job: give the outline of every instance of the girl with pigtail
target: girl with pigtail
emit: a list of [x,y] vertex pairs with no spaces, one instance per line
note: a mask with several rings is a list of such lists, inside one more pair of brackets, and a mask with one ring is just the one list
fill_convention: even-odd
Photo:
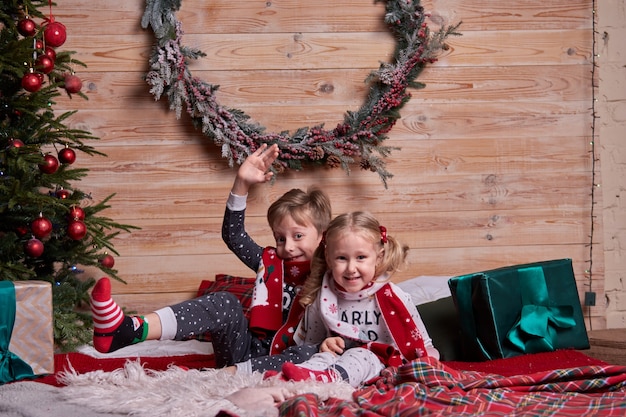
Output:
[[405,362],[426,356],[439,359],[439,353],[433,345],[410,295],[391,282],[390,277],[405,264],[408,248],[387,234],[386,228],[370,213],[359,211],[340,215],[331,221],[312,259],[311,272],[300,294],[300,301],[306,308],[305,314],[296,331],[295,339],[298,344],[320,344],[319,352],[306,361],[297,365],[287,361],[281,368],[281,378],[296,381],[311,379],[322,381],[344,380],[356,387],[376,376],[387,366],[398,366]]

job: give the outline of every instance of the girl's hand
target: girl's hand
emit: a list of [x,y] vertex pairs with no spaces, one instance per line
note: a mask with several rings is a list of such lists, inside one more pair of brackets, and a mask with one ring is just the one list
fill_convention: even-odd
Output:
[[331,337],[327,338],[321,343],[320,348],[320,352],[330,352],[339,355],[343,353],[345,347],[345,343],[343,338],[337,336],[335,337]]

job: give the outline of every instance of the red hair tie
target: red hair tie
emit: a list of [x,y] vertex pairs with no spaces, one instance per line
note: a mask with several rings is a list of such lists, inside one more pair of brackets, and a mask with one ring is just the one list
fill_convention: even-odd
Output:
[[320,242],[320,246],[325,247],[326,245],[326,231],[324,231],[322,235],[321,241]]
[[387,231],[385,227],[381,225],[379,228],[381,235],[381,242],[385,245],[388,241],[387,235]]

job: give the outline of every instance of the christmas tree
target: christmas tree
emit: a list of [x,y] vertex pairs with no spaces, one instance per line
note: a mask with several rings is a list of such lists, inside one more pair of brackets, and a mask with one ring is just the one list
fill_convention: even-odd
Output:
[[76,111],[55,114],[55,99],[64,93],[82,100],[88,98],[81,92],[82,82],[74,71],[74,66],[84,64],[71,58],[73,53],[60,49],[67,37],[66,27],[54,19],[51,0],[3,0],[0,6],[0,280],[43,280],[52,283],[54,336],[57,349],[67,352],[91,340],[92,326],[88,311],[88,293],[96,280],[83,273],[88,268],[120,280],[114,267],[114,254],[118,255],[110,241],[122,231],[129,231],[134,227],[114,222],[100,213],[107,208],[113,194],[96,203],[89,194],[76,188],[76,184],[87,175],[88,169],[73,167],[78,155],[105,155],[85,142],[98,139],[87,131],[69,128],[65,123]]

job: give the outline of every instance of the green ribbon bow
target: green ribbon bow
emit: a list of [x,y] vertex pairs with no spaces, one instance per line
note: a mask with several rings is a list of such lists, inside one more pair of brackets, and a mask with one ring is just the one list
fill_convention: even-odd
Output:
[[535,353],[555,350],[557,333],[558,329],[565,329],[574,327],[576,323],[573,317],[573,306],[569,305],[550,307],[547,284],[545,278],[543,268],[539,266],[523,268],[518,271],[523,306],[520,318],[508,333],[507,337],[510,342],[524,353]]
[[13,282],[9,281],[0,281],[0,384],[34,376],[33,371],[29,365],[16,355],[9,351],[9,346],[15,319],[16,305],[15,288]]

